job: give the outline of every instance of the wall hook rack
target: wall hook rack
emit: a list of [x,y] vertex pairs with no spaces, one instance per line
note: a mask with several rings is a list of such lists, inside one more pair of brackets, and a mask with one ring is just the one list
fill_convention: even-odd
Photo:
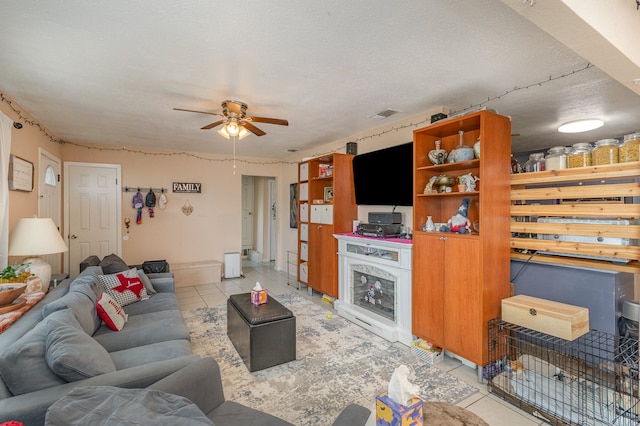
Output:
[[164,187],[157,188],[159,187],[153,188],[155,187],[136,187],[126,186],[122,188],[122,192],[128,193],[129,192],[147,192],[151,191],[155,192],[164,193],[167,191]]

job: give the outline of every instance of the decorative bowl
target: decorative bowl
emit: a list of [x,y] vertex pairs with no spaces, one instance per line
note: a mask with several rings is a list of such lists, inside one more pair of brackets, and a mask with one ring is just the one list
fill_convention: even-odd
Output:
[[15,284],[0,284],[0,306],[4,306],[10,304],[16,299],[25,291],[27,284],[21,283],[17,283]]
[[455,182],[455,178],[452,177],[447,175],[441,175],[436,178],[434,185],[438,187],[438,192],[447,192],[447,188],[451,187]]

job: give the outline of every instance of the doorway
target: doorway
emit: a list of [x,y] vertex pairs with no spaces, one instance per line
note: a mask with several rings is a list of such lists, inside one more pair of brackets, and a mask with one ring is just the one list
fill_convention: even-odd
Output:
[[[59,231],[61,230],[61,191],[60,187],[61,181],[61,160],[40,147],[39,149],[38,184],[38,217],[45,218],[51,218]],[[62,265],[62,254],[43,255],[42,257],[51,267],[52,274],[59,274],[67,269]]]
[[255,176],[242,176],[242,224],[243,258],[256,262],[267,262],[276,260],[277,252],[277,237],[276,229],[278,209],[277,202],[277,181],[275,177]]
[[65,202],[65,226],[69,251],[67,256],[70,276],[74,278],[79,272],[79,264],[82,260],[91,255],[96,255],[101,258],[112,253],[121,256],[121,242],[119,237],[121,233],[121,165],[112,164],[80,163],[69,162],[64,164],[65,172]]

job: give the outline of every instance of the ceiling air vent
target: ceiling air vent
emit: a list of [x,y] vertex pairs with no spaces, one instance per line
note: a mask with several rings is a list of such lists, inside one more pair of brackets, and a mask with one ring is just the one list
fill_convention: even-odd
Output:
[[386,109],[388,110],[381,111],[373,115],[368,116],[368,118],[379,120],[387,118],[401,111],[390,109]]

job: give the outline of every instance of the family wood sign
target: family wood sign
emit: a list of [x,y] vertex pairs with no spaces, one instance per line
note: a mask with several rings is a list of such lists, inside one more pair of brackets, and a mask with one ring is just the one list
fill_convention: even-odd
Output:
[[173,193],[201,193],[201,183],[174,182],[173,183]]

